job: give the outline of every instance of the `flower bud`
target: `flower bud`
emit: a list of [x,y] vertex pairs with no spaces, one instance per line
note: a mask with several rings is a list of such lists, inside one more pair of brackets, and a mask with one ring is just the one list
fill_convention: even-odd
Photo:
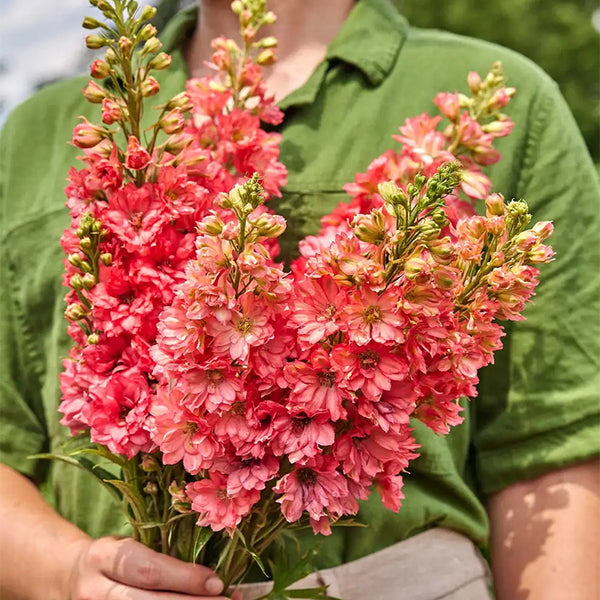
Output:
[[111,253],[104,253],[100,255],[100,259],[103,265],[106,266],[111,266],[113,257]]
[[82,277],[82,281],[83,287],[87,290],[89,290],[93,288],[96,284],[96,279],[93,274],[89,273],[87,273]]
[[239,0],[234,0],[231,4],[231,8],[232,12],[238,16],[243,12],[244,8],[243,3]]
[[355,216],[351,223],[351,226],[357,238],[361,241],[377,245],[381,244],[385,239],[386,235],[385,220],[382,209],[376,209],[367,214],[360,214]]
[[145,5],[147,6],[144,6],[141,12],[140,19],[143,21],[151,20],[155,17],[157,13],[157,9],[153,6],[149,5]]
[[150,454],[144,454],[140,463],[140,467],[143,471],[148,473],[152,472],[156,472],[160,470],[160,467],[156,457]]
[[180,109],[184,113],[192,108],[191,102],[186,92],[181,92],[169,100],[166,106],[167,110],[170,110],[176,108]]
[[274,23],[277,19],[276,15],[272,11],[268,11],[264,16],[263,21],[265,25],[270,25]]
[[85,38],[86,47],[93,50],[102,48],[108,44],[108,40],[102,36],[95,34],[91,34]]
[[78,290],[82,289],[83,285],[83,279],[80,274],[76,274],[71,277],[70,281],[70,285],[73,289]]
[[468,84],[469,88],[473,94],[477,94],[480,90],[482,81],[480,76],[476,71],[471,71],[468,75]]
[[164,145],[165,150],[170,153],[175,155],[179,154],[182,150],[191,144],[194,139],[192,135],[183,133],[179,133],[170,136],[166,141]]
[[491,193],[485,201],[486,210],[486,214],[488,217],[495,216],[503,216],[505,213],[505,207],[503,195],[495,193]]
[[95,333],[91,333],[87,338],[87,340],[88,344],[93,345],[97,345],[99,342],[99,334]]
[[90,250],[92,246],[92,242],[90,238],[86,236],[82,238],[81,237],[80,246],[83,250]]
[[84,306],[80,303],[73,303],[68,305],[64,313],[66,318],[71,321],[77,321],[87,316],[88,312]]
[[124,115],[120,106],[116,101],[109,98],[104,98],[102,102],[102,121],[109,125],[122,120]]
[[150,97],[156,95],[160,89],[160,86],[157,80],[153,77],[149,75],[141,84],[140,89],[143,97]]
[[91,76],[97,79],[103,79],[109,76],[111,71],[110,66],[104,61],[100,59],[96,59],[90,66],[90,72]]
[[153,482],[147,482],[143,489],[145,493],[149,495],[157,495],[159,490],[157,484]]
[[161,52],[151,60],[148,64],[148,69],[162,70],[168,68],[171,64],[172,60],[171,56],[164,52]]
[[[264,213],[255,220],[249,218],[249,222],[257,228],[260,235],[267,238],[276,238],[283,234],[286,228],[286,222],[283,216]],[[248,206],[245,211],[252,210],[252,206]]]
[[113,65],[117,63],[118,62],[118,58],[113,48],[108,48],[105,53],[105,60],[109,65]]
[[277,38],[276,38],[272,36],[268,36],[266,37],[261,39],[256,42],[256,47],[261,48],[272,48],[276,47],[278,43]]
[[446,237],[429,240],[427,243],[427,247],[436,262],[444,264],[448,264],[452,260],[454,253],[454,247],[449,237]]
[[159,120],[159,125],[163,131],[169,135],[181,132],[185,125],[185,118],[182,113],[180,109],[173,109],[165,115]]
[[107,16],[113,15],[114,13],[113,7],[106,1],[108,0],[98,0],[97,4],[96,5],[99,10],[104,14]]
[[98,20],[91,17],[86,16],[83,21],[82,26],[84,29],[88,29],[91,30],[96,29],[102,25]]
[[79,148],[92,148],[101,142],[107,136],[107,131],[103,128],[92,124],[82,117],[83,122],[75,126],[73,133],[72,143]]
[[413,256],[406,261],[404,265],[404,272],[406,277],[410,280],[412,280],[416,278],[429,268],[425,260],[419,256]]
[[403,190],[392,181],[388,181],[378,185],[378,192],[385,201],[393,206],[398,205],[407,206],[407,200],[406,195]]
[[83,91],[84,97],[91,103],[97,104],[101,103],[106,96],[106,90],[102,87],[93,81],[90,81],[86,87]]
[[132,46],[132,40],[125,36],[121,36],[118,41],[118,45],[121,52],[126,55],[130,53]]
[[264,66],[269,66],[273,64],[276,60],[275,55],[273,49],[266,49],[259,53],[256,59],[257,64]]
[[125,160],[126,167],[132,170],[140,170],[146,168],[151,161],[151,157],[147,150],[142,147],[136,136],[129,136],[126,154],[126,162]]
[[532,229],[538,236],[540,241],[543,241],[549,237],[553,232],[554,227],[552,221],[542,221],[535,223]]
[[80,269],[82,262],[81,256],[77,253],[73,253],[67,257],[68,262],[72,265]]
[[153,38],[157,35],[157,31],[156,27],[149,23],[140,30],[139,36],[140,40],[144,41],[149,40]]
[[[147,39],[142,49],[142,55],[158,52],[162,48],[162,44],[157,37],[154,36]],[[145,27],[152,27],[150,24]]]
[[217,214],[213,213],[206,216],[198,225],[198,233],[207,235],[212,236],[218,236],[222,233],[224,226],[223,221],[219,218]]

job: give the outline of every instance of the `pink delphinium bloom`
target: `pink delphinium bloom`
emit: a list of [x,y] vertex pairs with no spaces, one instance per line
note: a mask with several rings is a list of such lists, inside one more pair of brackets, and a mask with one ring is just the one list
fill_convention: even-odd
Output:
[[390,288],[379,295],[366,287],[359,290],[353,290],[348,296],[348,304],[344,307],[341,317],[343,324],[343,329],[347,334],[350,341],[360,345],[367,345],[371,340],[382,344],[391,343],[401,343],[404,339],[404,326],[408,323],[405,315],[396,308],[398,293],[394,288]]
[[260,490],[248,490],[242,487],[238,494],[230,494],[227,490],[227,476],[212,470],[208,479],[204,479],[190,483],[186,487],[186,493],[192,503],[192,509],[199,514],[197,525],[201,527],[210,527],[215,531],[220,531],[224,529],[231,535],[243,518],[249,514],[253,506],[260,498]]
[[150,391],[146,378],[137,368],[133,367],[129,369],[112,373],[108,379],[98,377],[98,384],[90,386],[90,395],[93,401],[90,408],[90,437],[92,441],[107,446],[112,453],[124,455],[131,458],[140,452],[150,452],[153,446],[150,437],[147,420],[149,415]]
[[276,500],[281,504],[282,513],[288,522],[294,522],[300,519],[305,510],[308,514],[313,530],[328,536],[331,532],[329,525],[322,517],[328,517],[334,520],[345,514],[355,514],[358,510],[358,503],[349,494],[347,480],[337,469],[338,463],[330,456],[319,455],[303,464],[296,464],[294,471],[283,476],[272,490],[276,493],[283,495]]
[[333,445],[335,438],[335,430],[327,412],[315,413],[312,417],[301,415],[294,416],[287,414],[282,414],[277,416],[274,421],[274,434],[270,444],[274,453],[278,456],[285,455],[290,462],[294,463],[311,458],[322,452],[322,448]]
[[342,405],[344,400],[350,398],[351,394],[345,385],[343,385],[344,375],[340,370],[334,370],[328,353],[322,348],[318,347],[311,355],[308,362],[300,361],[295,361],[287,365],[284,372],[284,377],[290,390],[288,405],[291,412],[299,414],[304,413],[310,417],[325,411],[333,422],[345,417],[346,412]]
[[218,359],[210,361],[203,361],[202,367],[189,370],[178,378],[176,386],[186,391],[186,398],[183,403],[189,410],[196,411],[200,409],[209,413],[228,410],[236,400],[244,400],[242,370],[232,368],[226,360]]
[[229,356],[234,360],[246,361],[251,348],[259,346],[265,343],[273,336],[274,332],[271,322],[271,311],[268,305],[260,300],[253,294],[244,294],[239,299],[239,311],[232,311],[232,318],[225,322],[221,322],[215,319],[207,321],[207,330],[213,336],[212,349],[218,356]]
[[233,495],[238,494],[245,490],[251,491],[256,490],[262,491],[266,487],[266,483],[274,478],[278,473],[280,464],[278,459],[272,455],[267,454],[260,459],[252,459],[244,461],[234,465],[232,469],[228,474],[227,485],[227,489],[228,493]]
[[341,345],[333,348],[331,360],[334,370],[343,373],[347,379],[347,385],[349,389],[361,391],[370,400],[377,401],[383,392],[390,390],[394,381],[403,381],[408,375],[408,365],[401,357],[390,352],[388,348],[372,343],[366,346]]
[[171,389],[161,386],[153,400],[150,410],[153,419],[150,426],[153,440],[164,455],[162,459],[165,464],[175,464],[181,460],[187,473],[196,474],[201,470],[211,468],[215,457],[222,453],[222,447],[215,437],[209,424],[203,419],[192,412],[184,408],[185,396],[176,389]]
[[346,294],[330,279],[326,277],[317,279],[309,278],[305,279],[301,284],[296,286],[296,294],[290,318],[292,322],[298,329],[298,338],[305,348],[314,344],[336,332],[340,329],[340,311],[347,301]]

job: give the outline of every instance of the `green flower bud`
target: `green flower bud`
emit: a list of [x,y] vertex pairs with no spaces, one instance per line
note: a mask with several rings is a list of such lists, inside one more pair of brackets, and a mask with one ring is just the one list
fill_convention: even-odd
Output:
[[82,282],[83,286],[86,290],[90,290],[92,288],[96,285],[96,279],[93,274],[89,273],[86,273],[82,278]]
[[83,284],[83,279],[80,274],[76,274],[71,277],[70,282],[71,287],[75,289],[75,290],[79,290],[83,287],[84,283]]
[[97,345],[99,342],[99,335],[96,333],[91,333],[87,338],[87,340],[88,344],[95,345]]
[[92,247],[92,240],[88,237],[86,236],[81,239],[80,246],[83,250],[90,250]]
[[100,255],[100,260],[104,266],[111,266],[113,257],[111,253],[104,253]]
[[88,315],[86,308],[80,303],[71,303],[65,310],[65,316],[68,320],[73,321],[77,321],[82,319]]
[[101,22],[96,19],[89,17],[86,16],[83,21],[82,26],[85,29],[93,30],[101,26]]
[[164,52],[161,52],[151,60],[148,64],[148,69],[161,70],[168,68],[171,64],[172,60],[171,56]]
[[144,6],[141,13],[140,18],[143,21],[151,20],[152,19],[156,16],[157,12],[157,9],[153,6],[147,5],[145,6]]
[[155,36],[148,38],[142,49],[142,53],[143,55],[157,52],[161,49],[162,45],[161,41],[156,37]]
[[144,487],[144,492],[149,495],[157,495],[159,490],[159,489],[156,483],[152,482],[148,482]]
[[148,23],[144,26],[140,32],[139,36],[141,40],[149,40],[157,35],[157,28],[152,25]]
[[93,34],[86,37],[85,41],[87,48],[94,50],[102,48],[108,44],[108,40],[102,36],[95,34]]

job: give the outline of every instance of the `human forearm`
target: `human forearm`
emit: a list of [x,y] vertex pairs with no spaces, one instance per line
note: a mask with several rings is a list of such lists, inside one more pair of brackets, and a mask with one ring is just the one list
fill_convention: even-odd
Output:
[[600,466],[596,460],[552,472],[537,479],[516,484],[498,493],[490,499],[489,508],[492,532],[492,560],[497,600],[509,600],[526,595],[527,600],[596,600],[600,595]]
[[0,465],[0,537],[2,541],[0,567],[0,597],[4,600],[65,600],[64,590],[68,588],[68,581],[81,546],[90,539],[86,534],[57,514],[44,500],[38,490],[28,479],[4,465]]
[[111,598],[130,598],[134,600],[223,600],[222,592],[223,584],[213,571],[203,566],[182,562],[172,557],[157,553],[130,538],[106,537],[94,540],[55,513],[45,502],[33,484],[14,471],[0,464],[0,539],[2,543],[0,566],[0,599],[7,600],[105,600]]

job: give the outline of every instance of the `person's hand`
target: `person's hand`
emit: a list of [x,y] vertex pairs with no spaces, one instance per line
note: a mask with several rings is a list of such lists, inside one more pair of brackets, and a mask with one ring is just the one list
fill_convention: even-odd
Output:
[[206,567],[183,562],[172,557],[158,553],[129,538],[104,537],[99,539],[78,541],[74,549],[77,557],[74,561],[69,583],[68,600],[224,600],[222,582],[213,571]]

